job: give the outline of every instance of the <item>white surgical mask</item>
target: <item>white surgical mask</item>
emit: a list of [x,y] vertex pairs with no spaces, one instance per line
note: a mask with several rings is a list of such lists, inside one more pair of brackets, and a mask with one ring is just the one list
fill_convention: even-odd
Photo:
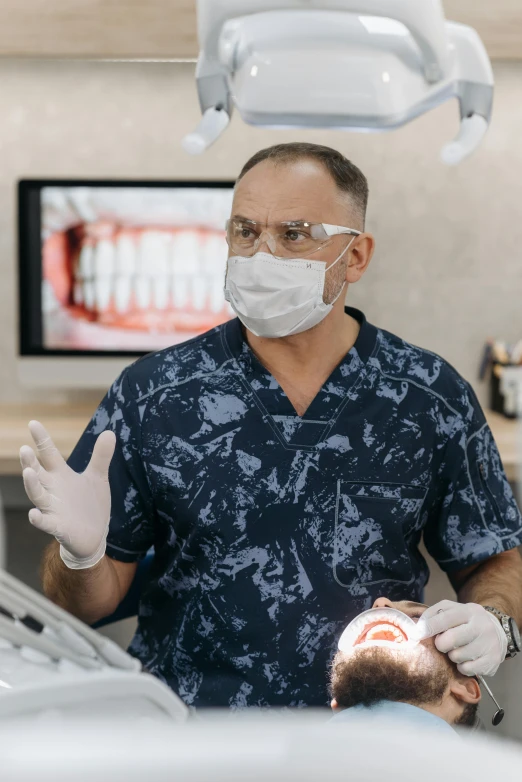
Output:
[[251,257],[234,256],[229,258],[224,291],[225,297],[244,326],[257,336],[272,338],[283,337],[303,332],[318,324],[329,314],[344,288],[344,283],[333,302],[326,304],[323,300],[326,273],[343,257],[353,242],[354,238],[328,268],[324,262],[304,259],[281,259],[264,252],[257,253]]

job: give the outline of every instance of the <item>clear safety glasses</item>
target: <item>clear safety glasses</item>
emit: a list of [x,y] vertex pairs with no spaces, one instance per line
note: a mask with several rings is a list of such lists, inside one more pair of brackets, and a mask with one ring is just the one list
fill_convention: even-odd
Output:
[[288,258],[305,257],[314,253],[326,246],[334,236],[342,234],[350,236],[358,236],[362,232],[347,227],[321,223],[313,223],[305,221],[288,221],[267,224],[236,217],[227,221],[226,226],[227,243],[234,254],[239,256],[252,257],[265,242],[273,256],[277,258]]

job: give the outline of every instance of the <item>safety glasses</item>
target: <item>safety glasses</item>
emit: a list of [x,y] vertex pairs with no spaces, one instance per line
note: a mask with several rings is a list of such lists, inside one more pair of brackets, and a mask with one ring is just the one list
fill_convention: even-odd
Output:
[[235,255],[246,257],[252,257],[264,243],[275,258],[288,258],[305,257],[314,253],[329,244],[334,236],[339,235],[358,236],[362,232],[347,227],[323,223],[313,223],[306,221],[291,221],[277,222],[268,224],[238,217],[234,217],[226,222],[226,236],[228,245]]

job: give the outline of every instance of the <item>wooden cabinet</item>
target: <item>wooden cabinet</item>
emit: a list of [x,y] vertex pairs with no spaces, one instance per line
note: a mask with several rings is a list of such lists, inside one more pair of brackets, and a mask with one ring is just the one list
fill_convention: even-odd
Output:
[[198,49],[196,27],[195,0],[0,0],[0,56],[12,56],[88,58],[196,58]]
[[[12,56],[92,58],[192,58],[197,56],[197,45],[195,0],[0,0],[0,56]],[[522,0],[443,0],[447,18],[474,26],[482,37],[493,58],[522,59]]]

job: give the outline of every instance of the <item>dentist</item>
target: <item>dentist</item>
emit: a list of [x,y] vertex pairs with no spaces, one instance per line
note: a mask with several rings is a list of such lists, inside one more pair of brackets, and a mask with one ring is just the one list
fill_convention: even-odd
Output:
[[421,538],[449,577],[463,605],[449,601],[424,613],[425,631],[465,674],[493,674],[505,657],[521,649],[517,626],[522,622],[522,566],[517,547],[522,541],[522,521],[489,429],[470,385],[444,360],[368,323],[361,311],[345,306],[346,291],[367,271],[375,241],[364,227],[369,185],[361,171],[334,149],[298,142],[262,150],[247,162],[238,179],[227,236],[230,249],[224,294],[239,317],[195,339],[140,359],[121,374],[105,397],[66,465],[40,423],[29,424],[37,452],[25,445],[20,452],[26,490],[35,507],[29,515],[32,524],[57,538],[45,552],[43,584],[48,597],[89,623],[111,614],[129,590],[139,561],[153,546],[154,560],[140,606],[138,628],[129,651],[193,706],[327,706],[326,673],[342,628],[380,596],[420,602],[429,571],[417,547]]

